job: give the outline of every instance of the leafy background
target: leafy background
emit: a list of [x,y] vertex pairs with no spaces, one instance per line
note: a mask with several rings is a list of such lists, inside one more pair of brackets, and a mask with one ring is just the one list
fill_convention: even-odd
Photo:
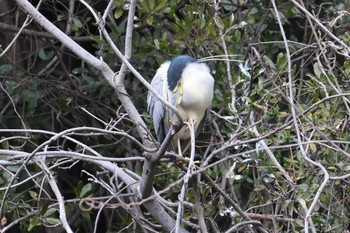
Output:
[[[276,0],[279,17],[282,21],[290,52],[288,57],[272,2],[263,0],[234,1],[223,0],[216,4],[212,1],[146,0],[137,2],[133,34],[131,63],[149,82],[160,64],[178,54],[187,54],[204,59],[211,68],[216,81],[212,111],[202,132],[196,140],[198,159],[207,165],[201,167],[252,219],[260,221],[265,230],[271,232],[303,232],[307,211],[316,196],[320,195],[311,215],[313,229],[319,232],[347,232],[349,228],[349,157],[349,76],[350,72],[349,51],[340,46],[338,39],[349,45],[349,13],[350,5],[348,1],[325,1],[307,0],[298,2],[327,28],[334,38],[306,16],[292,1]],[[139,139],[114,90],[101,74],[88,66],[39,26],[32,22],[0,59],[0,129],[37,129],[56,133],[75,127],[88,126],[106,129],[105,122]],[[128,232],[141,231],[140,224],[118,200],[111,203],[106,201],[110,195],[102,182],[109,182],[109,174],[91,163],[54,158],[46,159],[64,197],[72,228],[77,232],[93,232],[95,219],[100,232]],[[4,191],[20,164],[5,165],[3,161],[0,165],[0,198],[6,198],[2,220],[10,223],[20,219],[17,224],[5,232],[60,232],[50,227],[59,225],[56,202],[49,198],[52,194],[43,173],[35,163],[29,163],[17,178],[16,183],[5,196]],[[119,70],[121,62],[101,35],[89,11],[78,1],[43,1],[38,10],[91,53],[107,62],[114,71]],[[201,179],[196,189],[191,182],[185,201],[193,203],[198,190],[207,225],[211,232],[228,230],[243,220],[236,212],[209,183]],[[71,136],[107,157],[126,158],[143,154],[129,139],[113,135],[86,133]],[[49,139],[49,133],[27,133],[8,130],[0,132],[1,150],[32,152],[40,143]],[[26,17],[13,1],[0,1],[1,52],[5,49]],[[124,48],[125,34],[129,1],[114,1],[106,26],[117,47]],[[126,89],[151,131],[152,121],[146,111],[146,88],[129,72],[125,80]],[[155,189],[164,190],[183,176],[184,172],[166,159],[158,165]],[[82,152],[82,148],[68,140],[60,138],[49,145],[49,150]],[[186,230],[197,231],[190,223],[197,224],[198,218],[191,208],[186,208],[184,214]],[[142,161],[131,160],[117,165],[141,175]],[[163,194],[164,199],[176,202],[182,185],[176,185]],[[108,1],[87,1],[95,11],[103,13]],[[103,206],[84,206],[86,198],[107,204]],[[289,89],[291,85],[297,118],[294,122]],[[283,167],[291,180],[271,161],[271,155]],[[331,176],[324,187],[320,188],[327,175]],[[298,135],[303,143],[304,152],[300,150]],[[245,225],[230,232],[243,232]],[[152,222],[153,218],[144,212],[144,217]],[[289,71],[293,80],[292,85],[288,79]],[[0,153],[1,162],[8,158]],[[155,224],[156,231],[162,230]],[[126,203],[127,197],[120,197]],[[289,70],[288,59],[292,63]]]

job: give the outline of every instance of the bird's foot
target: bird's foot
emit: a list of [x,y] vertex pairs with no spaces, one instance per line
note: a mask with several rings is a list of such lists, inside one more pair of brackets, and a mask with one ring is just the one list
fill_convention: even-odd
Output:
[[[177,163],[178,165],[182,165],[182,167],[185,163],[186,164],[188,165],[190,162],[190,158],[188,157],[183,157],[183,160],[178,160]],[[198,166],[200,165],[200,161],[198,160],[196,160],[192,162],[194,163],[194,164]]]
[[196,122],[196,120],[192,118],[188,118],[190,119],[186,119],[183,121],[189,124],[193,124],[193,126]]

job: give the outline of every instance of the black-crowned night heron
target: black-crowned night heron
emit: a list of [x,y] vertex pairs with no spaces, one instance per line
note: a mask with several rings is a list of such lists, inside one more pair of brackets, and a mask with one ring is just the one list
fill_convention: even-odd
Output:
[[[151,83],[152,87],[165,99],[175,106],[184,121],[193,123],[195,131],[199,129],[203,123],[207,111],[210,107],[213,99],[214,79],[211,75],[209,67],[205,64],[201,63],[196,59],[190,56],[182,55],[174,58],[170,61],[163,63],[157,71]],[[166,135],[172,124],[177,125],[179,120],[176,115],[149,91],[147,100],[148,110],[153,119],[155,131],[159,142],[162,143]],[[190,138],[190,132],[187,126],[184,126],[178,133],[174,135],[172,142],[173,150],[179,147],[180,141],[185,140]]]

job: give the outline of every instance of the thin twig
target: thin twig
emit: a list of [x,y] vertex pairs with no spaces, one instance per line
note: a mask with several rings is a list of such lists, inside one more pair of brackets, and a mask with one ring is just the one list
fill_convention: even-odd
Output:
[[[7,24],[3,22],[0,22],[0,29],[3,31],[10,31],[18,33],[20,30],[21,32],[19,36],[29,36],[37,38],[50,39],[56,39],[56,37],[52,35],[47,33],[48,32],[43,32],[29,29],[25,29],[19,28],[15,26]],[[77,42],[91,42],[92,40],[91,36],[69,36],[71,39]]]
[[184,179],[183,183],[179,197],[178,209],[177,214],[175,229],[175,233],[179,233],[180,225],[181,220],[183,215],[183,204],[187,190],[189,179],[191,178],[194,167],[195,146],[195,136],[194,123],[192,122],[185,122],[185,123],[190,131],[191,139],[191,149],[190,158],[186,174],[184,175]]
[[261,222],[259,221],[253,220],[249,220],[251,221],[247,221],[239,223],[235,225],[225,232],[226,233],[231,233],[239,230],[239,228],[245,225],[251,224],[255,225],[259,225],[262,226]]
[[201,177],[200,174],[199,174],[192,177],[193,185],[193,193],[195,202],[194,205],[194,209],[196,213],[198,221],[198,224],[202,233],[207,233],[208,231],[207,227],[205,223],[204,210],[201,203],[200,194],[201,194],[200,191],[199,182],[200,182],[199,178]]
[[[258,142],[266,152],[268,155],[271,161],[282,174],[286,179],[289,183],[294,190],[295,184],[293,180],[286,171],[281,165],[276,158],[270,148],[269,148],[264,140],[261,140]],[[249,117],[252,125],[254,125],[252,129],[252,130],[256,137],[261,137],[260,133],[258,132],[257,128],[254,124],[255,122],[253,114],[255,113],[251,112]]]
[[[330,31],[318,20],[308,11],[301,5],[295,0],[291,0],[292,3],[296,6],[306,15],[310,17],[313,21],[315,23],[326,33],[333,39],[342,46],[343,49],[348,52],[345,55],[350,53],[350,48],[341,40],[337,37]],[[349,55],[346,56],[349,57]]]
[[[329,175],[324,167],[308,158],[305,150],[303,146],[301,137],[295,108],[294,103],[293,87],[292,72],[292,64],[290,58],[290,54],[289,50],[288,43],[284,30],[275,1],[276,0],[271,0],[280,29],[283,39],[285,42],[285,46],[287,57],[288,66],[289,98],[289,102],[290,102],[293,119],[295,129],[300,151],[306,161],[312,164],[321,168],[325,175],[325,179],[319,189],[312,204],[309,208],[306,214],[304,221],[304,229],[305,233],[308,233],[309,229],[309,222],[312,226],[312,220],[310,217],[311,214],[315,205],[319,199],[320,195],[323,190],[329,179]],[[312,228],[312,232],[316,230]]]
[[59,217],[63,227],[68,233],[73,233],[73,231],[70,227],[68,222],[67,219],[65,208],[64,200],[59,188],[53,176],[48,168],[45,163],[45,161],[43,158],[39,163],[42,169],[46,174],[48,179],[48,182],[52,190],[56,197],[59,207]]

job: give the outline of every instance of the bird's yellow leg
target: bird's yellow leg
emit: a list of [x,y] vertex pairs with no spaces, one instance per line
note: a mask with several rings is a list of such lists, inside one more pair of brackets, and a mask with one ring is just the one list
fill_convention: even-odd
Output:
[[178,154],[182,157],[184,156],[182,156],[182,152],[180,138],[178,138],[177,141]]
[[[196,121],[194,118],[189,118],[186,122],[190,125],[195,125]],[[189,126],[188,125],[188,127],[189,127]]]
[[[191,118],[184,120],[185,125],[186,123],[187,130],[192,131],[194,132],[194,128],[196,121],[195,119]],[[192,140],[195,140],[194,135],[191,134],[190,141],[191,139],[191,158],[192,156],[192,152],[194,156],[195,151],[194,153],[195,148],[193,147],[192,146]],[[200,163],[200,161],[196,160],[198,161],[193,161],[194,164],[199,165]],[[186,157],[184,157],[184,159],[190,162],[190,158]],[[180,140],[178,142],[178,147],[179,149],[181,147]],[[181,148],[178,153],[182,156],[182,154],[180,154],[181,152]]]

